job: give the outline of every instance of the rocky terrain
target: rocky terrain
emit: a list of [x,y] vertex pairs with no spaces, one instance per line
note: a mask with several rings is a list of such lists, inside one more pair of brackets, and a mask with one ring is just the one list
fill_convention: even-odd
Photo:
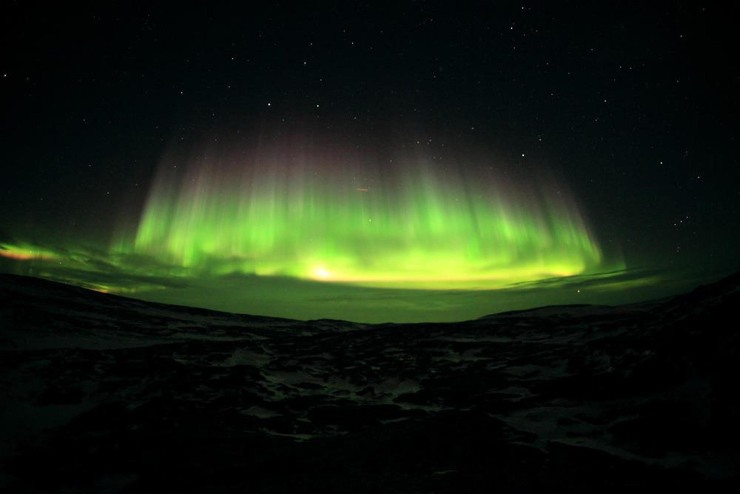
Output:
[[25,277],[0,274],[0,489],[6,492],[255,492],[449,493],[476,492],[635,492],[682,488],[711,492],[737,492],[740,485],[740,396],[735,377],[740,366],[740,341],[736,315],[740,304],[740,275],[658,302],[616,307],[562,306],[499,314],[461,323],[365,325],[332,320],[300,321],[230,314],[143,302]]

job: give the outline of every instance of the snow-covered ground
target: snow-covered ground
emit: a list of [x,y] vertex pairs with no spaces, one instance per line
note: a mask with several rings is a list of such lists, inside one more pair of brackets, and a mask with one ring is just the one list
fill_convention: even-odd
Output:
[[526,491],[611,492],[680,486],[708,490],[731,489],[740,485],[740,403],[733,378],[739,363],[738,331],[731,322],[740,301],[738,276],[667,301],[618,307],[566,306],[500,314],[462,323],[364,325],[337,321],[308,322],[230,314],[129,300],[28,278],[0,274],[0,487],[13,491],[132,492],[194,488],[203,492],[457,492]]

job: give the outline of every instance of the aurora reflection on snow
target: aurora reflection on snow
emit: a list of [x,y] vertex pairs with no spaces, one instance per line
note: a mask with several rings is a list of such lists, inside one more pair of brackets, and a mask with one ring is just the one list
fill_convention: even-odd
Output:
[[[399,148],[396,153],[383,153],[325,139],[291,136],[239,148],[212,143],[186,155],[172,152],[163,160],[135,232],[121,235],[113,249],[118,252],[153,257],[182,273],[208,275],[243,274],[284,277],[363,286],[405,289],[490,289],[556,277],[600,272],[607,269],[600,247],[565,188],[549,176],[514,177],[512,171],[483,159],[464,163]],[[623,268],[620,262],[609,264],[608,269]]]

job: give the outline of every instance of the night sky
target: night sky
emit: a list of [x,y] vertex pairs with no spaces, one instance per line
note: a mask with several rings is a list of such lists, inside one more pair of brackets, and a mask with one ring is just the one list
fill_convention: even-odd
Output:
[[2,7],[3,54],[0,60],[2,131],[0,197],[0,271],[41,277],[149,300],[300,319],[328,317],[362,321],[460,320],[500,311],[558,303],[624,303],[665,296],[737,270],[740,247],[740,176],[737,115],[740,68],[729,8],[706,2],[508,2],[399,2],[204,3],[194,6],[181,2],[97,2],[75,7],[8,1]]

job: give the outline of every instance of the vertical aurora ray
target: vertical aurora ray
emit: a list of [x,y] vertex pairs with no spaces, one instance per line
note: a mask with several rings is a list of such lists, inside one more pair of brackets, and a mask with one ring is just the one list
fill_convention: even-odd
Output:
[[146,255],[194,273],[216,274],[243,273],[380,287],[428,289],[490,289],[557,276],[567,276],[602,270],[604,257],[571,198],[559,192],[556,184],[540,180],[513,180],[491,170],[487,163],[458,163],[446,167],[429,157],[403,155],[390,160],[361,156],[353,147],[301,139],[289,139],[230,152],[211,147],[191,157],[171,156],[164,160],[150,193],[134,237],[119,241],[118,251]]

